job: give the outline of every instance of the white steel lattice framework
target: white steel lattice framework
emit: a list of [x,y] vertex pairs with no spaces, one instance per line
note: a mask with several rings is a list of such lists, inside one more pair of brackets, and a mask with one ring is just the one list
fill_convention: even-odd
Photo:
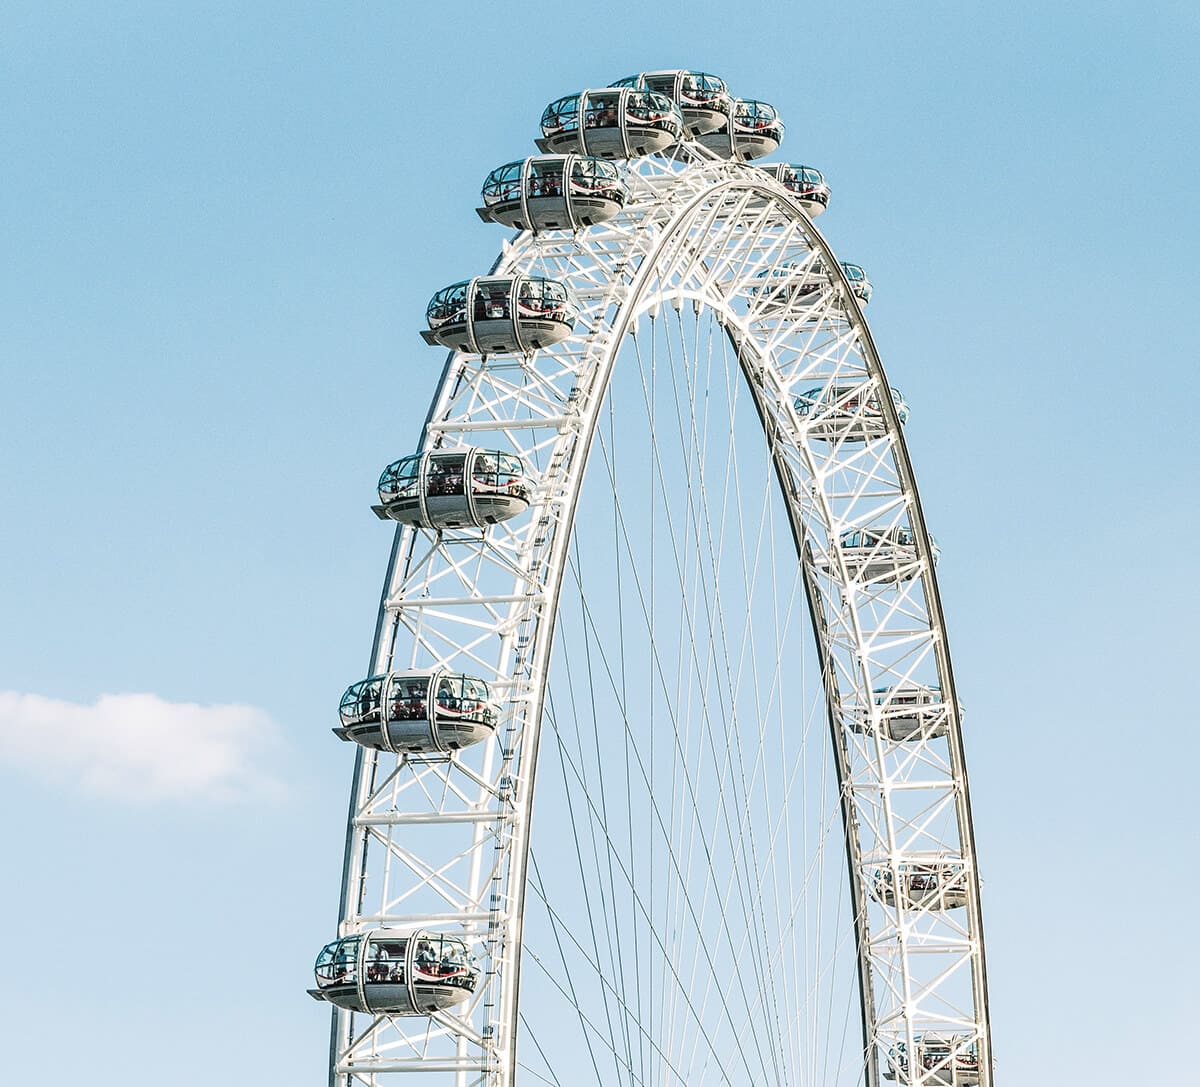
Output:
[[[921,1037],[949,1037],[952,1050],[977,1054],[980,1084],[991,1084],[991,1056],[977,871],[955,691],[931,549],[897,412],[867,326],[836,258],[803,209],[782,186],[752,166],[718,160],[692,145],[685,154],[631,161],[626,175],[632,196],[615,220],[578,232],[521,233],[504,245],[494,275],[541,274],[568,283],[583,313],[569,339],[527,355],[450,355],[428,414],[420,449],[466,445],[517,452],[536,469],[537,485],[527,514],[483,530],[399,528],[393,547],[373,649],[372,671],[442,667],[483,677],[501,694],[504,710],[494,741],[447,755],[398,755],[358,748],[351,800],[339,936],[377,929],[431,929],[465,934],[485,969],[471,1001],[428,1017],[373,1016],[334,1009],[330,1082],[334,1087],[405,1082],[400,1073],[421,1073],[419,1081],[510,1086],[518,1077],[517,1042],[525,912],[531,893],[531,811],[556,616],[571,560],[572,530],[589,456],[603,429],[605,396],[619,355],[651,337],[655,322],[712,319],[748,389],[795,547],[792,558],[815,636],[840,820],[834,838],[840,856],[855,979],[854,1044],[861,1063],[837,1082],[877,1084],[885,1075],[905,1084],[950,1082],[950,1062],[896,1060],[896,1053],[918,1053]],[[795,403],[801,392],[859,388],[858,413],[872,396],[884,419],[865,442],[820,435]],[[879,889],[902,886],[913,863],[953,864],[962,909]],[[879,691],[916,684],[941,693],[915,734],[895,739],[885,723],[894,709]],[[901,567],[849,561],[845,534],[872,528],[877,552],[887,548],[888,529],[908,526],[915,541]],[[699,1082],[661,1038],[646,1042],[662,1072],[643,1076],[636,1058],[617,1055],[612,1082]],[[817,289],[774,293],[763,285],[808,272]],[[769,1062],[754,1082],[809,1082]],[[739,1080],[710,1055],[712,1083]],[[694,989],[696,1026],[706,1016]],[[591,1048],[593,1022],[580,1011]],[[749,1027],[729,1032],[739,1047]],[[555,1078],[521,1073],[522,1082]]]

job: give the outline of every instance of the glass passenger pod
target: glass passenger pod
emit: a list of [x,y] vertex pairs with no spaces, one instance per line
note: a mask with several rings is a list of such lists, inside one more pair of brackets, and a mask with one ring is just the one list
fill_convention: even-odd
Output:
[[939,687],[908,683],[878,688],[872,693],[873,708],[858,706],[850,715],[851,726],[856,732],[873,733],[876,719],[884,736],[894,742],[941,737],[946,734],[949,716],[949,708]]
[[720,128],[697,137],[701,144],[721,157],[745,161],[762,157],[776,151],[783,139],[785,127],[774,106],[764,102],[750,99],[733,99]]
[[762,280],[751,288],[752,293],[762,301],[763,314],[780,311],[793,303],[807,300],[816,301],[823,290],[829,288],[829,277],[823,261],[817,256],[806,261],[782,264],[758,273],[755,280]]
[[813,167],[798,164],[778,163],[770,163],[758,167],[780,182],[793,195],[812,219],[818,216],[828,207],[830,189],[821,172]]
[[[911,580],[921,572],[916,538],[908,526],[898,525],[883,529],[853,529],[840,534],[838,542],[847,570],[851,577],[863,582],[897,582]],[[940,553],[934,540],[930,537],[933,562],[937,562]]]
[[[797,413],[805,424],[805,432],[810,439],[825,441],[861,442],[885,436],[888,430],[878,395],[874,388],[866,386],[823,386],[803,392],[794,402]],[[890,391],[900,422],[905,424],[909,415],[908,403],[897,389],[891,387]]]
[[723,80],[711,74],[687,70],[665,70],[642,73],[616,81],[612,87],[627,87],[659,93],[675,102],[680,108],[687,132],[693,136],[713,131],[724,124],[731,97]]
[[500,711],[487,683],[480,678],[438,670],[433,672],[396,672],[369,677],[350,686],[343,695],[339,706],[340,727],[333,730],[338,737],[365,747],[397,753],[442,753],[467,747],[490,737],[494,732]]
[[544,153],[577,153],[606,159],[627,158],[664,152],[684,138],[684,122],[679,106],[669,98],[655,92],[625,87],[585,91],[559,99],[546,107],[541,122],[543,137],[535,142]]
[[482,189],[484,206],[476,211],[482,219],[520,230],[575,230],[609,220],[622,209],[630,192],[613,162],[590,157],[570,155],[550,155],[530,158],[501,166],[489,174]]
[[896,894],[896,882],[890,869],[879,869],[874,873],[873,886],[875,897],[886,906],[899,905],[906,909],[945,910],[965,907],[967,901],[966,870],[961,860],[936,859],[904,861],[897,864],[900,892]]
[[578,308],[565,285],[557,281],[540,277],[517,276],[513,277],[484,277],[454,284],[437,292],[429,303],[426,313],[429,329],[420,333],[427,343],[476,354],[528,353],[561,341],[570,335],[578,315]]
[[378,481],[379,504],[371,506],[377,517],[423,528],[457,528],[482,527],[517,516],[528,508],[534,480],[522,458],[499,451],[470,448],[449,450],[434,450],[405,457],[387,466]]
[[[914,1063],[921,1073],[919,1082],[942,1087],[976,1087],[980,1081],[979,1059],[976,1045],[964,1036],[927,1033],[916,1038],[914,1045]],[[910,1082],[909,1062],[906,1044],[900,1041],[890,1050],[885,1077]]]
[[863,268],[859,265],[840,261],[842,270],[850,284],[851,291],[864,305],[870,302],[873,292],[873,288]]
[[334,940],[320,951],[314,967],[316,987],[307,991],[315,998],[354,1012],[408,1016],[426,1015],[465,1002],[477,986],[481,973],[465,941],[452,935],[423,931],[407,933],[384,929]]

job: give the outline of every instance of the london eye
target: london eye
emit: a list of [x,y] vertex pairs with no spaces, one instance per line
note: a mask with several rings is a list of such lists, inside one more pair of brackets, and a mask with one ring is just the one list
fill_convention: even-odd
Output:
[[318,954],[312,996],[331,1005],[330,1087],[385,1087],[410,1082],[509,1087],[514,1084],[991,1085],[992,1058],[978,872],[955,683],[935,569],[939,553],[927,527],[903,433],[921,417],[886,375],[863,313],[873,289],[864,267],[840,260],[813,222],[831,202],[826,175],[809,164],[755,162],[778,151],[785,129],[775,105],[733,95],[716,75],[671,69],[556,97],[542,115],[536,153],[496,167],[483,179],[479,218],[510,231],[493,266],[432,287],[426,325],[392,391],[406,402],[434,387],[423,431],[382,470],[374,514],[396,528],[367,672],[348,680],[331,725],[355,751],[338,928]]

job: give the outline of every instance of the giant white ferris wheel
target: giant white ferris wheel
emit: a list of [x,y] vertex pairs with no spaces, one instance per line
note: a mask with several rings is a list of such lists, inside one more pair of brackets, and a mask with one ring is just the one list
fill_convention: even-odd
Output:
[[330,1085],[671,1085],[992,1084],[992,1064],[978,876],[956,694],[929,537],[902,432],[909,408],[886,378],[862,312],[872,290],[861,267],[840,262],[812,223],[830,198],[822,174],[808,166],[748,164],[778,148],[784,128],[773,106],[730,96],[721,80],[699,72],[652,72],[557,100],[544,111],[538,155],[494,169],[484,184],[481,218],[514,229],[490,272],[436,292],[424,339],[449,350],[416,451],[384,469],[375,513],[397,524],[368,674],[343,695],[338,736],[356,744],[338,935],[318,956],[313,996],[333,1004]]

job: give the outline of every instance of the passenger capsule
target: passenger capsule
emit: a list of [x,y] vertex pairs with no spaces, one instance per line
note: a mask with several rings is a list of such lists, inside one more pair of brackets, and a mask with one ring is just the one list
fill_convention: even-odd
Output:
[[873,890],[876,899],[888,906],[896,906],[898,902],[905,909],[950,910],[964,907],[967,902],[966,869],[960,860],[936,859],[916,861],[904,861],[897,864],[900,892],[896,894],[896,881],[890,868],[880,869],[874,873]]
[[543,138],[535,141],[540,151],[547,152],[575,152],[607,159],[636,157],[662,152],[678,143],[684,136],[684,121],[678,105],[665,95],[626,87],[583,91],[560,99],[547,106],[541,121]]
[[[975,1087],[981,1082],[977,1046],[965,1036],[926,1033],[915,1038],[913,1063],[920,1071],[920,1083],[945,1087]],[[885,1073],[885,1078],[902,1080],[906,1083],[917,1081],[910,1078],[907,1048],[905,1042],[898,1042],[889,1053],[889,1066]]]
[[316,988],[308,990],[311,996],[354,1012],[408,1016],[426,1015],[467,1001],[479,982],[480,971],[463,938],[427,931],[409,933],[381,929],[362,934],[343,937],[325,946],[319,954],[314,968]]
[[895,742],[939,737],[946,735],[950,708],[938,687],[908,683],[878,688],[872,693],[873,708],[860,706],[850,710],[849,717],[854,732],[873,733],[877,720],[882,734],[889,740]]
[[[908,526],[898,525],[883,529],[855,529],[844,532],[838,538],[839,548],[847,571],[851,577],[864,582],[881,582],[890,583],[911,580],[920,573],[919,553],[916,538]],[[934,539],[930,537],[933,563],[937,563],[940,553]]]
[[850,285],[851,291],[864,305],[870,302],[873,292],[873,288],[862,266],[841,261],[841,267]]
[[821,172],[813,167],[803,165],[783,163],[771,163],[757,167],[776,179],[795,197],[812,219],[816,218],[827,208],[830,195],[830,189]]
[[761,311],[765,313],[775,313],[795,304],[810,304],[818,300],[822,292],[829,289],[829,277],[823,261],[818,256],[807,260],[782,264],[757,273],[754,284],[749,292],[758,299]]
[[499,451],[469,448],[448,450],[434,450],[408,456],[390,464],[384,469],[378,484],[380,504],[371,506],[378,518],[424,528],[484,527],[516,516],[528,508],[533,480],[522,458]]
[[[878,395],[873,386],[823,386],[803,392],[794,402],[796,411],[805,425],[805,432],[809,439],[827,441],[861,442],[887,435],[887,426]],[[908,405],[897,389],[890,389],[900,423],[906,423],[909,413]]]
[[484,277],[454,284],[436,293],[427,307],[428,330],[420,333],[427,343],[478,354],[526,353],[559,342],[570,335],[578,314],[578,309],[566,286],[555,280],[521,275],[514,277]]
[[489,174],[482,189],[484,206],[476,211],[482,219],[520,230],[576,230],[608,220],[618,213],[628,199],[629,191],[614,163],[595,158],[571,155],[553,155],[530,158],[500,167]]
[[403,672],[372,676],[350,686],[343,695],[338,709],[342,726],[333,730],[341,739],[353,741],[365,747],[399,753],[430,753],[456,750],[487,739],[493,734],[500,712],[487,683],[477,677],[440,671],[428,672]]
[[616,81],[612,87],[629,87],[658,93],[670,99],[679,106],[687,132],[693,136],[713,131],[725,123],[726,115],[731,98],[724,81],[714,75],[687,70],[667,70],[643,73]]
[[[762,300],[761,311],[765,314],[776,312],[797,304],[810,304],[819,300],[831,286],[829,273],[823,260],[818,255],[802,261],[782,264],[758,273],[756,279],[763,281],[752,288],[752,293]],[[872,288],[860,266],[841,261],[841,266],[851,285],[851,290],[864,304],[870,300]]]
[[774,106],[756,99],[732,99],[722,125],[715,130],[698,136],[698,142],[721,157],[743,161],[763,157],[777,150],[784,136],[785,127]]

